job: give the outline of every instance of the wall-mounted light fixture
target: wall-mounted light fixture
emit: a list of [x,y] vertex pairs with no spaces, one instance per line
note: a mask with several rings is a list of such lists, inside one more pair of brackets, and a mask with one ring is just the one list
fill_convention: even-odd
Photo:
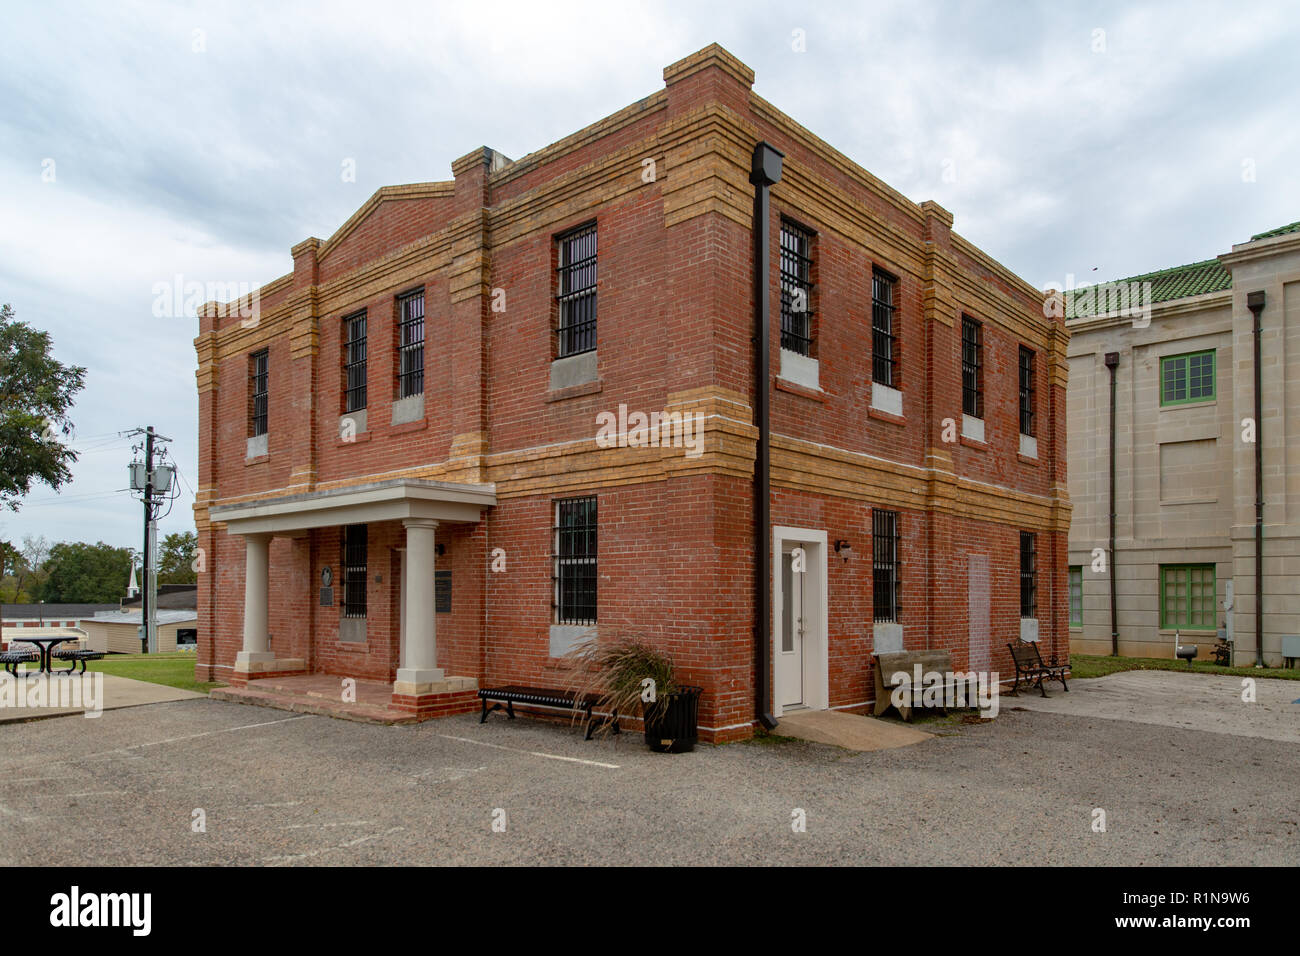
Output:
[[834,544],[834,550],[846,563],[852,555],[852,548],[850,542],[844,539],[837,539]]

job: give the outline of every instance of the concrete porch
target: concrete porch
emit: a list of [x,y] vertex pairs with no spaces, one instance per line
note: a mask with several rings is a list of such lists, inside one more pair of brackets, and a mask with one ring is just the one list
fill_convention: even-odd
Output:
[[305,675],[266,677],[246,684],[214,689],[209,696],[216,699],[250,704],[301,713],[309,713],[379,724],[405,724],[472,711],[479,706],[476,679],[468,677],[446,677],[418,698],[406,700],[394,692],[394,684],[384,681],[355,679],[353,684],[354,700],[344,700],[344,677],[318,673]]
[[[227,698],[275,705],[278,701],[298,710],[306,704],[325,713],[391,722],[406,718],[423,719],[471,710],[477,685],[475,678],[449,675],[438,665],[434,585],[438,550],[434,537],[440,523],[474,524],[482,520],[483,511],[495,504],[494,488],[417,479],[399,479],[213,507],[210,513],[229,533],[243,538],[245,549],[242,649],[236,653]],[[342,676],[323,675],[310,645],[306,656],[278,656],[270,647],[271,540],[276,537],[304,539],[321,528],[369,527],[400,522],[403,545],[392,550],[400,555],[400,594],[384,607],[397,609],[380,618],[394,635],[400,629],[394,681],[375,680],[383,668],[370,668],[369,678],[356,678],[356,701],[342,701]],[[367,637],[367,583],[373,557],[363,533],[355,561],[359,578],[339,579],[342,588],[358,587],[360,597],[346,615],[334,600],[332,566],[323,567],[321,606],[339,615],[339,631],[349,624],[347,642],[381,644],[389,638],[383,631]]]

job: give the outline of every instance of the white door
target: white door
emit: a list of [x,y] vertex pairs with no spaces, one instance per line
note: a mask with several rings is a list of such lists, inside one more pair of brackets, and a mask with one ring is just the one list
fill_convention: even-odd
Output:
[[806,704],[804,691],[806,615],[805,600],[809,549],[800,543],[791,543],[783,548],[781,559],[781,612],[779,618],[775,658],[775,689],[778,705],[783,708],[797,707]]

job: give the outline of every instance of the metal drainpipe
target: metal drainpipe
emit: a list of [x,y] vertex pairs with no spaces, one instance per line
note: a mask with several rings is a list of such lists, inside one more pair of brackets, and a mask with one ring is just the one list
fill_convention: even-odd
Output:
[[770,187],[781,180],[783,153],[761,140],[754,148],[749,182],[755,186],[753,225],[754,247],[754,304],[757,354],[755,423],[758,431],[755,472],[755,634],[756,685],[755,690],[756,716],[765,729],[771,730],[777,726],[771,706],[771,628],[770,615],[772,590],[771,549],[769,412],[770,408],[770,317],[769,266]]
[[1105,354],[1105,365],[1109,371],[1110,383],[1109,450],[1109,549],[1108,553],[1109,567],[1111,637],[1112,646],[1112,656],[1119,656],[1118,641],[1117,610],[1116,525],[1116,426],[1117,382],[1116,373],[1120,358],[1119,352],[1110,352]]
[[1265,294],[1263,290],[1247,293],[1247,306],[1253,316],[1254,413],[1255,427],[1254,469],[1255,475],[1255,633],[1256,667],[1264,667],[1262,647],[1263,630],[1262,625],[1263,511],[1262,480],[1262,396],[1261,343],[1261,315],[1265,305]]

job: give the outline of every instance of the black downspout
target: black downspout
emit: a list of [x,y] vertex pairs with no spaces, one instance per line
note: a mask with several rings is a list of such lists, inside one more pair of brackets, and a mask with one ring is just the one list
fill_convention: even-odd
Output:
[[1265,294],[1263,290],[1247,293],[1247,305],[1253,316],[1254,411],[1255,434],[1254,451],[1255,489],[1255,635],[1256,667],[1264,667],[1262,644],[1263,631],[1262,624],[1263,515],[1262,478],[1262,417],[1261,314],[1265,305]]
[[771,730],[777,726],[771,707],[771,629],[770,620],[772,575],[771,566],[770,464],[769,423],[770,399],[770,319],[769,267],[770,187],[781,180],[783,154],[765,142],[758,142],[753,150],[750,181],[755,187],[753,223],[754,247],[754,302],[757,347],[755,424],[758,431],[755,472],[755,606],[756,716],[764,728]]
[[1116,522],[1116,407],[1117,385],[1116,372],[1120,357],[1118,351],[1105,354],[1105,365],[1109,371],[1110,381],[1109,460],[1109,547],[1108,552],[1110,596],[1110,615],[1112,656],[1119,656],[1117,616]]

